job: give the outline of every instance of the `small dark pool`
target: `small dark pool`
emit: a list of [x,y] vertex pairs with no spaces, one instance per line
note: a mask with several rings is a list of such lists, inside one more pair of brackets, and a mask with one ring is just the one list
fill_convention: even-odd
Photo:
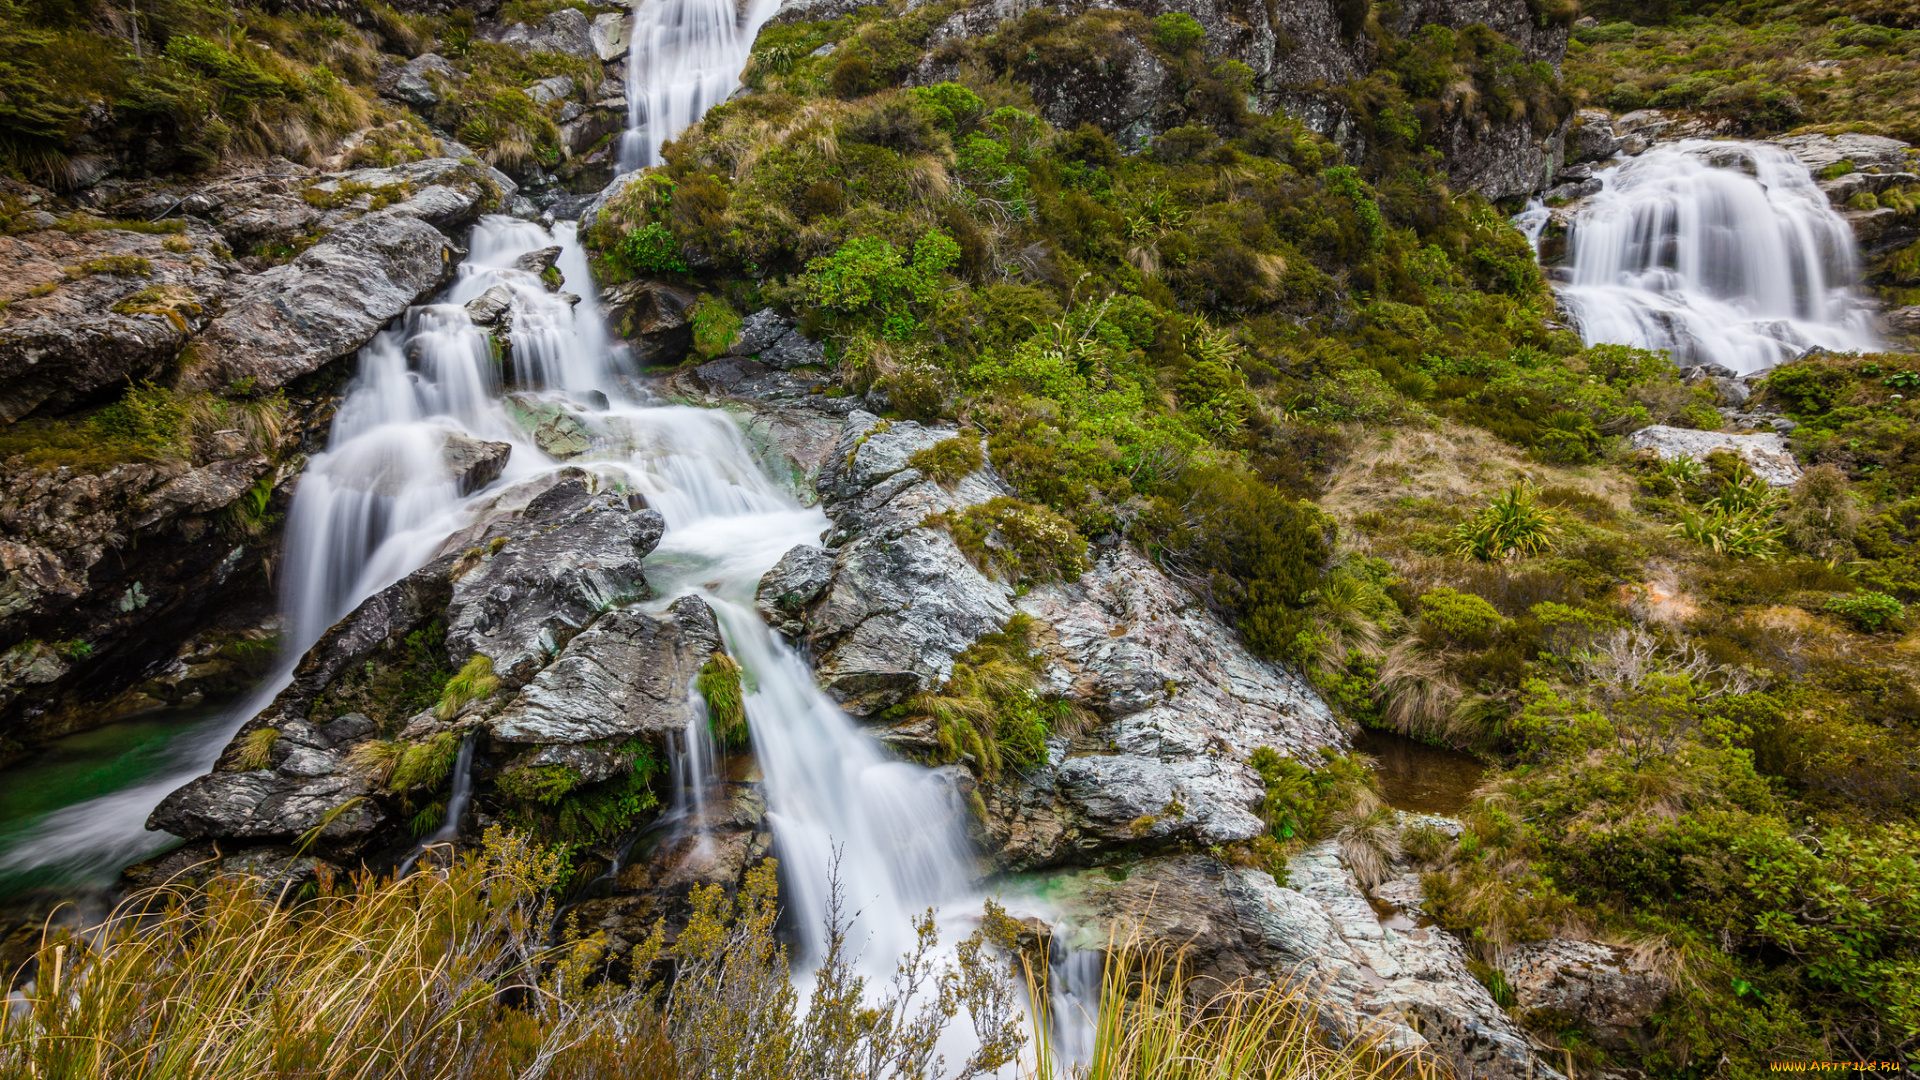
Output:
[[1355,750],[1376,760],[1376,775],[1386,802],[1396,810],[1450,816],[1459,813],[1467,804],[1485,769],[1473,756],[1450,749],[1425,744],[1392,732],[1364,728],[1354,740]]

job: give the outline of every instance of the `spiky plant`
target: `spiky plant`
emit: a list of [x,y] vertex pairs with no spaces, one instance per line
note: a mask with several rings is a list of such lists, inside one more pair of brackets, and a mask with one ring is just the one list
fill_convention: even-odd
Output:
[[1539,503],[1537,487],[1523,480],[1502,492],[1453,531],[1449,539],[1455,553],[1486,561],[1535,555],[1550,550],[1560,530],[1555,515]]

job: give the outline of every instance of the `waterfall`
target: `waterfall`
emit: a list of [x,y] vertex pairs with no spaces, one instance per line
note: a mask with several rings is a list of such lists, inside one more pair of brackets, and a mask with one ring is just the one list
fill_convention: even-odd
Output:
[[413,853],[400,866],[397,872],[399,876],[405,876],[425,852],[438,845],[450,844],[457,840],[466,808],[471,799],[473,762],[476,740],[476,735],[470,731],[462,740],[451,774],[452,784],[442,823],[432,834],[418,845]]
[[778,0],[640,0],[630,44],[627,76],[628,124],[619,148],[619,170],[624,173],[658,164],[661,145],[700,119],[707,109],[726,100],[739,87],[739,78],[759,29],[778,10]]
[[1569,280],[1559,289],[1587,345],[1606,342],[1669,350],[1679,363],[1718,363],[1746,374],[1778,364],[1814,346],[1848,351],[1877,347],[1864,302],[1854,290],[1860,274],[1854,236],[1801,163],[1784,149],[1766,144],[1689,140],[1660,146],[1594,175],[1604,185],[1580,210],[1569,228]]

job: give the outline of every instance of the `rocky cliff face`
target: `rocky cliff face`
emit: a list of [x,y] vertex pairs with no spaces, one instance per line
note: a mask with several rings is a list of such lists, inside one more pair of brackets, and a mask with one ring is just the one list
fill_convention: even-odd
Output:
[[[962,66],[983,63],[972,43],[1016,24],[1045,42],[1015,58],[985,61],[1030,86],[1043,116],[1065,130],[1089,122],[1111,133],[1125,150],[1143,150],[1154,137],[1181,123],[1192,107],[1190,82],[1154,52],[1149,18],[1176,12],[1193,16],[1204,30],[1207,61],[1237,60],[1250,71],[1247,104],[1258,113],[1291,113],[1361,156],[1368,142],[1340,88],[1370,76],[1382,63],[1381,47],[1347,6],[1328,0],[1250,9],[1221,0],[1177,4],[1151,0],[1116,5],[1083,3],[1045,6],[1020,0],[996,0],[957,11],[936,29],[912,79],[916,85],[930,85],[955,76]],[[1495,199],[1526,195],[1543,186],[1562,162],[1564,126],[1539,129],[1527,115],[1491,123],[1464,115],[1446,124],[1443,149],[1452,183]],[[1380,28],[1404,39],[1431,25],[1456,31],[1484,24],[1513,46],[1521,62],[1559,67],[1567,46],[1568,26],[1542,18],[1520,0],[1479,0],[1473,3],[1412,3],[1395,7]],[[776,19],[808,22],[845,11],[849,4],[788,3]],[[1116,17],[1134,12],[1146,19]]]
[[[326,375],[393,319],[448,281],[458,260],[457,241],[478,214],[504,208],[514,184],[483,167],[444,157],[395,168],[323,174],[285,164],[204,183],[125,189],[105,218],[49,201],[1,244],[7,257],[0,278],[0,476],[0,738],[18,743],[210,690],[238,690],[271,654],[272,606],[267,570],[278,544],[272,529],[307,453],[320,447],[333,405]],[[234,251],[305,248],[279,265]],[[317,372],[320,382],[273,393]]]

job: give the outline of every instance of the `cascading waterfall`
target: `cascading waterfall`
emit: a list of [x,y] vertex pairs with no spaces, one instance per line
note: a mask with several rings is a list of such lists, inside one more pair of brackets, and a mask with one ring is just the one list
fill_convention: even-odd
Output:
[[1607,342],[1670,350],[1678,363],[1717,363],[1742,374],[1764,369],[1817,346],[1841,351],[1876,347],[1865,303],[1853,289],[1859,278],[1854,235],[1800,162],[1785,150],[1766,144],[1689,140],[1657,147],[1594,175],[1603,185],[1569,226],[1569,281],[1559,289],[1588,344]]
[[739,79],[759,29],[780,6],[777,0],[641,0],[629,49],[627,88],[629,122],[618,152],[621,173],[658,164],[661,145],[700,119],[707,109],[726,100],[739,87]]

